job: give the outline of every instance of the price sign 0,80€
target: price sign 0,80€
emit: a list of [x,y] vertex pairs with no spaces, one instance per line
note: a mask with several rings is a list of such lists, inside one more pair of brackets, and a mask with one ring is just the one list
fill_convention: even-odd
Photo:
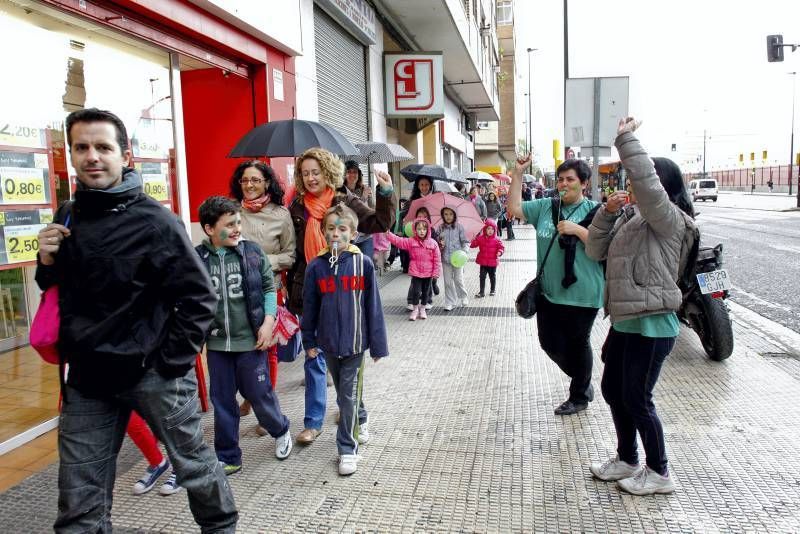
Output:
[[9,226],[4,229],[4,241],[8,263],[15,263],[31,261],[35,261],[39,246],[38,241],[38,233],[46,225],[42,224],[34,224],[32,225]]
[[45,188],[45,184],[41,169],[31,168],[7,167],[0,167],[0,192],[3,204],[43,204],[47,203]]

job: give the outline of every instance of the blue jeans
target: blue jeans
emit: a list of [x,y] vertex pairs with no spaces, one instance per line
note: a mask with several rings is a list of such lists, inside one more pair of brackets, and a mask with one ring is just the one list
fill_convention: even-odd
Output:
[[601,384],[603,396],[610,407],[618,441],[617,451],[621,460],[631,464],[638,464],[637,441],[637,431],[641,438],[645,452],[647,465],[653,470],[663,475],[667,474],[667,460],[663,430],[652,399],[652,393],[665,360],[675,344],[675,338],[650,338],[639,335],[618,332],[611,327],[603,349],[603,358],[605,365]]
[[305,381],[305,405],[304,428],[310,429],[321,430],[323,423],[326,409],[327,395],[327,382],[326,377],[327,369],[324,352],[320,351],[316,358],[311,358],[305,357],[304,365]]
[[151,368],[136,385],[109,398],[98,399],[85,397],[76,389],[66,386],[59,426],[58,449],[60,458],[58,515],[53,529],[58,533],[97,532],[112,532],[111,511],[117,459],[132,409],[138,412],[165,446],[180,485],[186,487],[191,511],[202,532],[235,532],[238,514],[229,484],[214,454],[204,441],[198,408],[197,381],[194,373],[175,379],[165,379]]
[[210,380],[210,397],[214,407],[215,451],[219,460],[231,465],[241,465],[242,454],[239,445],[239,429],[240,415],[236,392],[241,392],[242,396],[249,401],[259,423],[275,439],[289,430],[289,420],[281,411],[279,403],[270,382],[266,352],[257,350],[242,352],[230,352],[207,350],[207,357]]

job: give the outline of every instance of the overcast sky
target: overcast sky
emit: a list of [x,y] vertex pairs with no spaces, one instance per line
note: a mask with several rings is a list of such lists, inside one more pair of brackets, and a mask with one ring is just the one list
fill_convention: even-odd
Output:
[[[630,112],[644,121],[640,135],[651,154],[671,156],[687,170],[693,170],[686,162],[702,154],[704,128],[707,132],[707,168],[724,168],[738,164],[738,154],[755,152],[760,165],[761,150],[768,150],[768,163],[789,163],[792,104],[792,76],[786,73],[800,70],[800,52],[786,48],[784,63],[768,63],[766,57],[766,34],[783,33],[785,43],[800,43],[800,0],[674,0],[667,2],[632,0],[569,0],[570,77],[630,76]],[[543,167],[552,166],[552,138],[563,139],[563,2],[516,0],[517,68],[517,93],[527,92],[528,47],[541,49],[532,53],[533,132],[534,146]],[[518,111],[519,137],[525,137],[526,108],[524,102]],[[796,105],[795,131],[800,133],[800,105]],[[800,153],[800,135],[793,148]],[[677,144],[678,152],[670,153],[671,143]]]

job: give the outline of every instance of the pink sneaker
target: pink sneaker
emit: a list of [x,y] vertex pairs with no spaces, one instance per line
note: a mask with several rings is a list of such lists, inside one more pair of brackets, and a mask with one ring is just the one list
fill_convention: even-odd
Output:
[[414,306],[409,316],[409,320],[412,321],[416,321],[419,315],[419,306]]
[[423,320],[426,320],[427,318],[426,308],[424,305],[420,305],[419,308],[419,318]]

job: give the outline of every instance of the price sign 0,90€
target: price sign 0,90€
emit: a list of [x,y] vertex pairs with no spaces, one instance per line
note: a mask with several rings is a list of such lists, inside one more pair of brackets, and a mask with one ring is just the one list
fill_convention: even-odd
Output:
[[10,226],[4,228],[4,242],[8,260],[8,263],[15,263],[31,261],[35,261],[39,246],[38,241],[38,233],[46,225],[42,224]]
[[41,169],[36,169],[9,167],[0,168],[0,191],[4,204],[43,204],[47,203],[45,190],[45,184]]
[[146,174],[142,176],[143,182],[143,188],[145,193],[160,202],[163,202],[169,200],[169,193],[167,183],[166,176],[162,175],[148,175]]

